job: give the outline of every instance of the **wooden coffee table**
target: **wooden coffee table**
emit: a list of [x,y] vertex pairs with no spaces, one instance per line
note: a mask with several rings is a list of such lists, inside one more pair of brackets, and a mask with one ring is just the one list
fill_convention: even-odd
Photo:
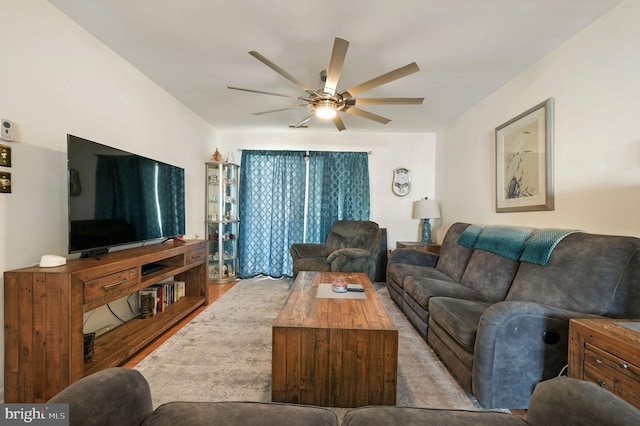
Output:
[[[398,345],[398,332],[379,299],[371,282],[365,273],[300,272],[284,306],[273,324],[272,401],[336,407],[355,407],[367,405],[396,405]],[[365,299],[330,298],[317,298],[318,284],[331,282],[338,276],[342,276],[350,283],[361,284],[365,290]]]

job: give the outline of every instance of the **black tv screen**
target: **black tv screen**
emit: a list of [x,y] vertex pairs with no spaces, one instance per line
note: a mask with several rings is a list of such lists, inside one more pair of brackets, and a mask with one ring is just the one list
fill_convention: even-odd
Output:
[[184,202],[185,196],[184,169],[145,157],[71,135],[67,135],[69,195],[69,253],[82,252],[86,255],[106,252],[111,247],[158,239],[179,237],[185,235],[185,217]]

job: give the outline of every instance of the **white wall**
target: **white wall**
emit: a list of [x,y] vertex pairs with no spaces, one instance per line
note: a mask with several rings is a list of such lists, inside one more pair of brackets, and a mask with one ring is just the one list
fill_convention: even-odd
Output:
[[[436,197],[440,200],[445,224],[439,231],[440,239],[451,223],[458,221],[485,224],[508,224],[541,227],[577,228],[590,232],[640,236],[640,106],[640,51],[637,44],[640,39],[640,0],[627,0],[616,8],[460,117],[437,135]],[[550,97],[555,98],[555,211],[541,212],[495,213],[495,151],[494,128]]]
[[[395,241],[419,241],[419,220],[411,218],[412,202],[425,197],[434,198],[435,148],[435,134],[413,133],[353,133],[333,131],[308,133],[303,129],[293,129],[289,131],[277,132],[219,131],[218,136],[218,148],[225,158],[231,151],[237,163],[241,160],[239,149],[267,149],[371,152],[369,159],[371,202],[371,219],[387,230],[387,243],[389,248],[395,248]],[[395,196],[391,191],[393,170],[398,167],[407,167],[411,172],[412,190],[410,194],[404,197]],[[212,146],[211,152],[215,151],[216,146]]]
[[[147,156],[186,168],[186,235],[204,234],[204,162],[208,159],[209,147],[215,139],[214,129],[44,0],[1,0],[0,4],[2,52],[0,61],[0,116],[12,121],[16,127],[15,142],[0,142],[11,146],[13,155],[12,167],[6,170],[12,174],[12,194],[0,194],[0,272],[35,264],[44,253],[67,255],[66,133],[72,134]],[[0,352],[4,354],[3,339],[0,343]],[[1,356],[0,369],[5,369]],[[5,306],[0,299],[0,311]]]

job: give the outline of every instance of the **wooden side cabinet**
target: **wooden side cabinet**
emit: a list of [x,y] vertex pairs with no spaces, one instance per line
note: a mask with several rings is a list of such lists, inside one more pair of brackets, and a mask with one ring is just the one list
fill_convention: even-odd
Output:
[[570,321],[569,372],[569,376],[580,379],[593,382],[617,395],[631,404],[640,408],[640,320],[586,319],[575,319]]
[[[29,267],[4,273],[5,335],[5,367],[4,378],[6,403],[27,402],[43,403],[69,385],[85,376],[109,367],[120,365],[197,308],[207,302],[207,247],[204,241],[163,243],[110,253],[98,259],[78,259],[68,261],[66,265],[52,268]],[[172,277],[185,283],[185,296],[160,313],[148,319],[134,319],[97,338],[94,345],[94,355],[89,362],[84,363],[83,332],[83,313]]]
[[410,242],[396,241],[396,248],[410,248],[410,249],[439,254],[441,246],[437,244],[428,244],[420,242]]

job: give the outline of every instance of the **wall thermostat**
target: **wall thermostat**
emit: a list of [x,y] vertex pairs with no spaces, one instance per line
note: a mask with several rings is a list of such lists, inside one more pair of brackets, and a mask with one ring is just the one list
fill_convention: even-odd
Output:
[[0,131],[1,129],[0,139],[8,141],[13,141],[14,139],[14,129],[13,124],[12,122],[8,120],[3,118],[4,119],[0,119]]

